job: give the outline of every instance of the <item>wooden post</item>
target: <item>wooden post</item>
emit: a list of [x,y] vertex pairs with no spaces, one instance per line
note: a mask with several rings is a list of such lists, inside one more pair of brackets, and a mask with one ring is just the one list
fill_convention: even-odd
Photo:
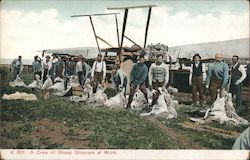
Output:
[[100,55],[101,53],[99,45],[97,38],[97,37],[93,23],[92,18],[89,14],[89,16],[90,20],[93,31],[97,45],[99,53]]
[[144,48],[145,50],[147,39],[148,29],[151,15],[151,11],[152,7],[149,7],[148,16],[146,26],[145,35],[144,44]]

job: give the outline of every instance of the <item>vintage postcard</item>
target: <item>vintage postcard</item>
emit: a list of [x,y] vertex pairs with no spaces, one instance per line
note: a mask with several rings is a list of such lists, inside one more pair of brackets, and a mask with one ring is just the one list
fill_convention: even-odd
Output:
[[249,0],[233,0],[229,1],[219,0],[140,0],[136,1],[130,0],[1,0],[1,46],[0,63],[1,93],[0,120],[1,124],[0,135],[0,159],[7,160],[96,160],[242,160],[249,159],[250,139],[250,62],[249,39]]

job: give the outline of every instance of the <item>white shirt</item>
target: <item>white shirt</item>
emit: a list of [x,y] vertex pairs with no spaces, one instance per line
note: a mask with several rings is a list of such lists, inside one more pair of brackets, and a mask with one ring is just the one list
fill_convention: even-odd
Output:
[[82,61],[78,61],[76,64],[76,73],[84,71],[83,70],[83,66]]
[[43,63],[43,69],[48,69],[49,71],[52,67],[52,61],[50,59],[47,63],[46,61],[46,59]]
[[56,63],[58,60],[58,58],[54,58],[56,59],[52,59],[52,63]]
[[91,76],[94,77],[94,72],[103,72],[103,76],[105,79],[106,73],[106,62],[104,61],[100,61],[102,62],[95,61],[93,64],[91,72]]
[[[202,63],[202,78],[204,83],[206,80],[206,70],[205,65],[206,64]],[[193,71],[193,64],[191,64],[190,70],[189,81],[190,86],[191,84],[192,77]],[[195,63],[195,65],[197,68],[200,62],[199,63]]]
[[[238,80],[240,83],[243,82],[246,77],[247,77],[246,70],[243,65],[239,65],[239,68],[238,69],[242,74],[241,78]],[[237,63],[232,67],[234,68],[239,64]]]

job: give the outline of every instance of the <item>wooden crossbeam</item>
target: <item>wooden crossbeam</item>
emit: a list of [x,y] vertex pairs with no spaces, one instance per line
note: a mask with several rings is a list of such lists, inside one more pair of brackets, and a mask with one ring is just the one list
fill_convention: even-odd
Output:
[[154,7],[158,7],[155,5],[146,5],[142,6],[135,6],[121,7],[107,8],[109,10],[113,10],[126,9],[130,9],[143,8]]
[[121,13],[104,13],[102,14],[93,14],[79,15],[73,15],[70,17],[82,17],[93,16],[97,16],[110,15],[116,15]]

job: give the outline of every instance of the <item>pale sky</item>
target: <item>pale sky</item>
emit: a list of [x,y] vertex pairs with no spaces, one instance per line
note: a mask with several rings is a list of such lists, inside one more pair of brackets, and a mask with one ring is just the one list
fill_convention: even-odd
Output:
[[[15,58],[20,54],[26,59],[33,59],[34,55],[39,54],[38,50],[46,49],[76,47],[96,47],[96,44],[88,17],[75,18],[71,18],[70,15],[118,12],[119,31],[121,32],[123,19],[123,10],[112,11],[105,9],[109,7],[121,7],[153,4],[158,6],[152,9],[151,19],[148,34],[147,44],[154,43],[152,44],[160,43],[171,46],[216,41],[244,38],[249,38],[249,2],[246,0],[231,0],[227,1],[223,0],[197,1],[199,0],[171,1],[166,0],[158,1],[144,1],[138,0],[110,1],[104,0],[100,1],[88,0],[59,0],[2,0],[1,5],[1,58]],[[143,47],[146,20],[148,9],[131,9],[128,14],[127,26],[125,34]],[[116,47],[117,45],[117,40],[114,16],[101,16],[92,18],[98,35]],[[125,39],[123,44],[131,47],[131,43]],[[101,47],[108,47],[105,43],[99,42]]]

